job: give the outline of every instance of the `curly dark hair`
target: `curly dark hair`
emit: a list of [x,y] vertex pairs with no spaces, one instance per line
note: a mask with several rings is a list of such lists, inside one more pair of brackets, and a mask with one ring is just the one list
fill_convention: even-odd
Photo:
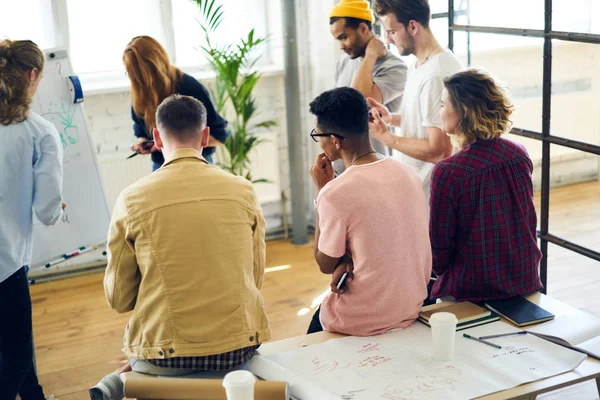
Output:
[[317,124],[322,130],[334,133],[338,133],[343,136],[350,136],[357,137],[368,136],[368,132],[369,108],[363,95],[358,91],[349,87],[342,87],[329,90],[316,97],[310,104],[310,112],[316,116],[317,120]]

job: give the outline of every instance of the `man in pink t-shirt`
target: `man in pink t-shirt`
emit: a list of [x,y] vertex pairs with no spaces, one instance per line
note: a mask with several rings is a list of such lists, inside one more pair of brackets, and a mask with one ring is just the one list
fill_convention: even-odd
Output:
[[[420,179],[414,170],[407,165],[376,153],[371,146],[369,138],[369,110],[363,95],[352,88],[338,88],[323,93],[310,103],[310,110],[316,117],[315,129],[311,133],[312,138],[319,143],[323,150],[310,170],[318,192],[316,203],[317,220],[315,238],[315,258],[322,272],[333,275],[332,292],[325,299],[313,319],[308,334],[322,330],[360,336],[374,335],[396,328],[405,328],[414,322],[426,297],[432,262],[428,228],[428,210]],[[342,159],[347,170],[334,180],[332,161]],[[345,271],[350,274],[341,290],[336,290],[336,284]]]

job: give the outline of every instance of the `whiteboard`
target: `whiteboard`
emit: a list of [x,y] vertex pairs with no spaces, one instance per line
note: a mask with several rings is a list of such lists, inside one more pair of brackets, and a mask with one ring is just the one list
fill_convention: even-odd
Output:
[[97,245],[106,242],[110,215],[95,154],[95,150],[86,125],[82,104],[72,104],[68,76],[73,75],[67,52],[63,50],[47,50],[46,55],[46,64],[44,70],[44,76],[34,97],[31,109],[55,125],[61,139],[64,153],[64,173],[63,198],[67,205],[64,217],[53,226],[44,226],[34,215],[33,226],[33,245],[32,268],[60,258],[64,254],[74,251],[80,247]]

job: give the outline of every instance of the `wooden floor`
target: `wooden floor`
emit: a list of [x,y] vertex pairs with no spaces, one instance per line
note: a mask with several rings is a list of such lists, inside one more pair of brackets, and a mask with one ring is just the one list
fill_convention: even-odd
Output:
[[[39,377],[47,395],[54,394],[58,400],[88,399],[87,389],[105,375],[120,366],[124,359],[121,352],[123,331],[129,315],[119,315],[108,308],[104,298],[101,273],[32,286],[34,332]],[[274,340],[304,334],[321,295],[328,291],[329,278],[320,273],[313,260],[311,245],[296,246],[283,242],[272,242],[267,245],[268,267],[262,292],[268,308]],[[600,251],[600,181],[553,190],[551,208],[551,232]],[[600,264],[554,246],[550,249],[549,294],[567,303],[600,316],[600,297],[598,293],[600,278]],[[593,383],[587,383],[539,397],[546,400],[569,399],[585,400],[598,399],[598,393]]]

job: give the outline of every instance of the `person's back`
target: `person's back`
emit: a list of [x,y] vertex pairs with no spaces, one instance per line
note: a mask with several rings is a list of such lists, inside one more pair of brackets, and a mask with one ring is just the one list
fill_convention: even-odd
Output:
[[443,108],[440,114],[444,129],[461,150],[457,153],[436,165],[432,172],[430,230],[433,258],[433,271],[438,277],[431,290],[431,300],[441,297],[451,296],[460,301],[467,300],[477,302],[529,294],[542,288],[538,270],[541,253],[537,245],[536,224],[532,177],[533,165],[524,146],[501,137],[509,128],[513,106],[493,78],[480,70],[467,70],[446,78],[442,97]]
[[57,222],[65,205],[62,201],[63,157],[59,135],[54,126],[40,116],[29,111],[31,102],[42,78],[45,57],[37,45],[29,40],[12,41],[0,39],[0,219],[2,226],[0,230],[0,322],[0,399],[14,399],[18,395],[24,399],[45,399],[44,394],[36,376],[32,328],[31,305],[27,273],[31,262],[32,252],[33,211],[42,224],[51,225]]
[[[126,353],[137,358],[163,358],[159,351],[175,350],[169,356],[198,356],[215,354],[255,345],[269,338],[268,323],[259,289],[262,283],[264,265],[260,261],[266,249],[258,231],[265,228],[251,183],[243,178],[234,176],[206,163],[197,152],[191,149],[176,150],[161,168],[124,191],[118,204],[127,208],[127,237],[135,246],[135,257],[139,270],[139,290],[136,297],[127,297],[128,292],[120,289],[122,296],[113,298],[113,307],[127,307],[135,305],[127,336]],[[133,283],[114,281],[115,287],[126,286]]]
[[341,295],[331,294],[321,305],[321,321],[327,330],[363,336],[371,335],[410,325],[417,317],[427,293],[426,286],[431,274],[431,250],[429,240],[427,206],[420,180],[412,168],[400,162],[388,158],[368,164],[352,166],[343,174],[325,186],[318,199],[319,213],[335,214],[340,224],[347,227],[347,231],[338,230],[339,235],[347,236],[347,247],[341,248],[339,237],[321,236],[319,249],[329,254],[351,253],[354,264],[354,277],[347,292]]
[[[311,134],[323,150],[310,170],[318,192],[316,203],[315,258],[322,273],[332,274],[332,290],[313,317],[307,333],[323,330],[361,336],[375,335],[395,328],[407,327],[415,320],[427,294],[426,286],[431,274],[431,250],[428,233],[427,205],[419,178],[411,167],[377,153],[371,145],[368,133],[370,112],[363,95],[353,88],[337,88],[318,95],[310,104],[310,111],[316,116],[316,124]],[[341,159],[346,167],[344,174],[334,179],[333,163]]]
[[[0,149],[0,218],[2,225],[0,232],[0,282],[25,265],[30,265],[32,250],[32,224],[33,210],[41,222],[48,225],[56,222],[61,213],[62,164],[56,160],[62,161],[62,149],[59,136],[53,125],[35,113],[30,112],[26,120],[6,126],[0,124],[0,135],[2,142]],[[48,151],[54,156],[49,156]]]
[[236,177],[208,163],[200,154],[209,143],[210,129],[207,125],[207,108],[194,97],[174,94],[162,101],[156,112],[156,127],[153,131],[154,144],[165,155],[165,162],[161,168],[124,190],[118,198],[113,212],[107,245],[108,261],[104,282],[105,293],[109,306],[120,313],[133,311],[125,332],[123,352],[129,357],[129,364],[105,377],[89,391],[91,399],[123,398],[123,384],[118,374],[129,370],[152,375],[177,376],[206,371],[205,377],[222,377],[229,371],[245,367],[261,343],[270,339],[270,331],[263,300],[259,291],[263,281],[265,261],[265,222],[251,183],[241,177]]
[[[478,140],[455,155],[439,163],[434,169],[432,187],[436,191],[451,191],[450,200],[453,204],[452,217],[456,222],[457,230],[462,233],[456,236],[452,258],[447,267],[447,273],[441,273],[432,292],[433,297],[453,296],[458,300],[482,301],[488,299],[499,299],[532,292],[540,289],[541,285],[537,268],[541,255],[537,245],[536,224],[537,219],[533,198],[533,187],[531,177],[533,165],[524,146],[503,138],[490,140]],[[446,207],[432,198],[432,233],[446,228]],[[440,256],[444,252],[434,252],[437,256],[434,265],[446,264]],[[434,237],[432,245],[435,249],[443,247]]]

